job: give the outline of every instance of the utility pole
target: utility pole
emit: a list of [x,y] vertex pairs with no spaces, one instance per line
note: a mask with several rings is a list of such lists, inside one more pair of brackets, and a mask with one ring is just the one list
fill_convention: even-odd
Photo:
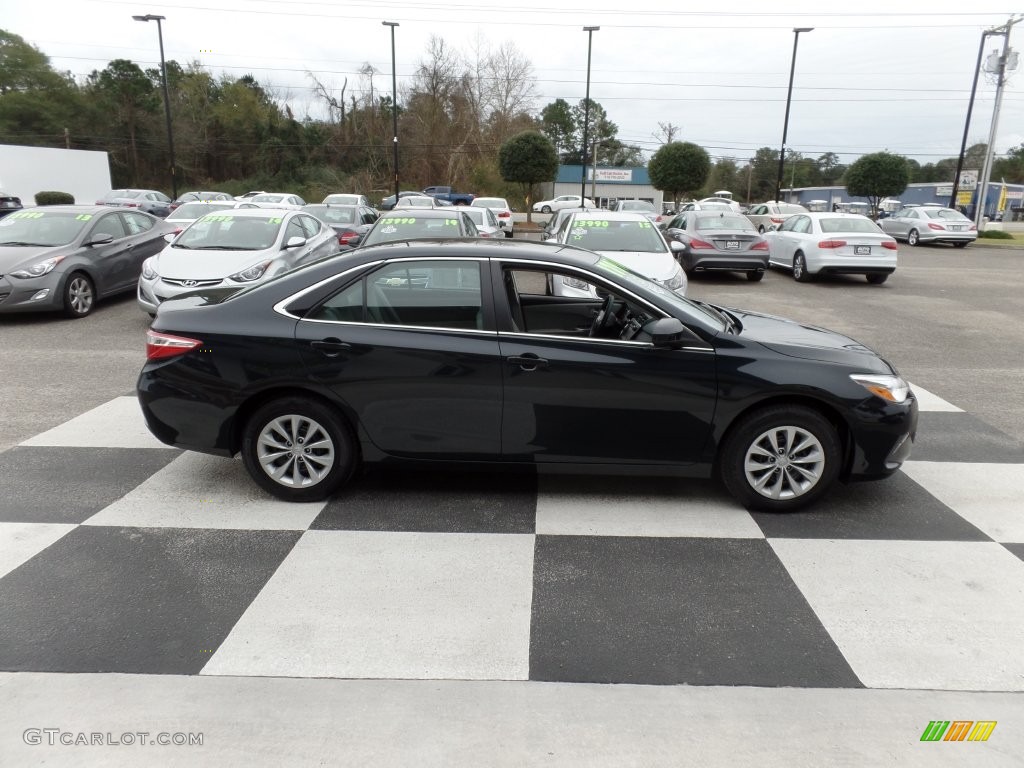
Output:
[[979,232],[982,228],[993,157],[1003,93],[1008,65],[1011,70],[1016,67],[1016,53],[1012,54],[1014,60],[1010,63],[1011,51],[1009,47],[1010,34],[1013,26],[1023,19],[1019,17],[1009,19],[1007,23],[993,31],[994,34],[1001,34],[1004,40],[1002,54],[998,56],[995,67],[996,81],[996,94],[986,153],[978,195],[978,203],[975,213],[975,223]]
[[593,159],[593,172],[591,182],[591,198],[597,206],[596,189],[597,165],[597,159],[598,141],[596,137],[593,143],[593,151],[592,155]]

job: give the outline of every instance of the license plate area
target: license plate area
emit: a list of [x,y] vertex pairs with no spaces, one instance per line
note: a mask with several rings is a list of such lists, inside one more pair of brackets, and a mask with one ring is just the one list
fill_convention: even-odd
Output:
[[735,240],[728,240],[725,244],[726,250],[738,250],[740,247],[740,242]]
[[871,255],[871,246],[863,245],[855,245],[854,248],[854,255]]

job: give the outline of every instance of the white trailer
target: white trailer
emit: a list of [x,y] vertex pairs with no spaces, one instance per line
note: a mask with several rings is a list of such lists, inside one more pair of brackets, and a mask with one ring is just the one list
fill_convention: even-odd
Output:
[[93,204],[112,189],[108,153],[101,151],[92,151],[10,145],[0,145],[0,190],[20,198],[25,207],[35,205],[34,196],[41,191],[60,191],[72,194],[77,204]]

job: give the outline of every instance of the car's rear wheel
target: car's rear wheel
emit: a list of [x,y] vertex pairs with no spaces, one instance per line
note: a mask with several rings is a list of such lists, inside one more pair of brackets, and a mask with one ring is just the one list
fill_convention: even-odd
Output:
[[246,469],[255,482],[271,494],[286,501],[307,502],[322,500],[342,486],[351,476],[358,462],[356,441],[349,426],[339,414],[323,403],[299,397],[286,397],[261,406],[246,422],[242,438],[242,456]]
[[954,245],[957,248],[965,248],[968,244],[967,240],[962,242],[955,242]]
[[839,474],[842,452],[838,432],[819,412],[805,406],[773,406],[748,414],[732,429],[719,454],[719,474],[728,491],[748,509],[772,512],[788,512],[813,502],[826,493]]
[[543,205],[541,209],[541,212],[545,214],[550,214],[551,212],[551,207],[547,205]]
[[907,241],[908,245],[913,246],[919,246],[919,234],[916,229],[912,229],[908,232]]
[[65,284],[63,299],[63,310],[66,316],[73,318],[79,318],[84,317],[91,313],[95,305],[96,297],[94,284],[88,276],[81,272],[74,272],[68,278]]
[[765,229],[764,225],[759,225],[758,230],[759,234],[764,234],[766,230]]
[[511,239],[513,236],[513,232],[508,230],[506,230],[504,234],[506,239]]
[[799,252],[794,256],[793,269],[793,276],[796,281],[805,283],[811,281],[811,276],[807,270],[805,258],[803,254]]
[[884,283],[888,278],[888,274],[867,274],[866,278],[869,283],[877,285]]
[[747,279],[752,282],[757,282],[762,280],[765,273],[762,271],[748,271],[746,274]]

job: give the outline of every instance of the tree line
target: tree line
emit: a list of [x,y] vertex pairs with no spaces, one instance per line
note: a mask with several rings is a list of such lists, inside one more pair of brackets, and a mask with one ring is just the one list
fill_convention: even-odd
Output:
[[[385,77],[367,62],[339,87],[307,73],[319,116],[294,114],[291,95],[265,87],[252,74],[214,76],[197,62],[182,64],[173,60],[166,62],[179,189],[213,188],[236,193],[251,189],[290,189],[311,200],[338,189],[363,193],[375,199],[392,191],[392,96],[380,89]],[[465,52],[457,52],[440,37],[433,37],[399,99],[400,175],[404,189],[444,183],[479,194],[503,195],[523,205],[528,192],[502,175],[498,149],[523,131],[538,131],[550,141],[559,163],[644,166],[644,151],[618,139],[618,128],[598,101],[589,101],[588,146],[583,147],[585,100],[572,104],[559,98],[535,112],[536,82],[530,61],[510,42],[494,49],[481,37]],[[0,29],[0,142],[108,151],[114,187],[167,188],[171,176],[159,69],[144,69],[128,59],[116,59],[80,79],[54,68],[45,54],[19,36]],[[779,150],[763,146],[747,159],[724,157],[710,163],[702,185],[684,191],[693,196],[729,188],[738,199],[765,200],[774,196]],[[832,151],[813,158],[787,149],[783,187],[842,185],[847,168]],[[924,164],[906,160],[910,182],[951,181],[957,158]],[[997,160],[991,178],[1024,183],[1024,145]],[[986,146],[979,144],[969,149],[964,168],[980,168]],[[659,123],[659,140],[664,146],[677,143],[678,127]]]

